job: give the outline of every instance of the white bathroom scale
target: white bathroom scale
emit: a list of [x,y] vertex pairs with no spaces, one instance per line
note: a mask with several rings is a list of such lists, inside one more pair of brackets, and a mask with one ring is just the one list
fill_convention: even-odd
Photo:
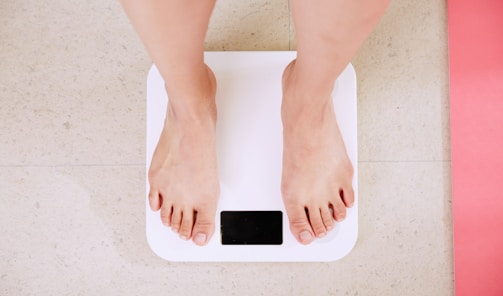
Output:
[[[283,203],[280,189],[282,164],[282,126],[280,112],[282,94],[281,81],[283,70],[296,56],[296,52],[255,52],[205,52],[205,60],[214,72],[217,79],[217,93],[216,98],[218,111],[217,130],[217,153],[221,192],[215,220],[215,233],[206,246],[197,246],[191,241],[185,241],[161,223],[160,213],[151,211],[148,204],[148,177],[146,187],[146,234],[149,245],[158,256],[170,261],[220,261],[273,262],[334,261],[347,255],[356,243],[358,234],[357,113],[356,78],[353,67],[349,64],[338,79],[333,92],[333,99],[338,121],[355,173],[353,184],[355,192],[355,204],[347,213],[347,217],[325,236],[308,245],[301,245],[290,232],[288,218]],[[163,125],[168,98],[165,92],[164,82],[157,69],[152,65],[147,82],[147,137],[146,141],[147,171]]]

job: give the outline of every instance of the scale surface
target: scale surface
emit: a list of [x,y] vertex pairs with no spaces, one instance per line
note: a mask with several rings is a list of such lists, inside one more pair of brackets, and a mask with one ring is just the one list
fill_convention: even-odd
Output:
[[[159,212],[152,212],[148,205],[148,177],[146,187],[146,234],[149,245],[158,256],[170,261],[228,261],[267,262],[334,261],[343,257],[351,251],[357,241],[358,226],[357,110],[356,79],[354,68],[350,64],[339,77],[332,93],[338,121],[355,173],[353,184],[355,191],[355,205],[347,212],[347,218],[321,239],[317,239],[308,246],[299,244],[290,232],[288,218],[283,204],[280,190],[282,162],[282,129],[280,110],[282,94],[281,83],[282,73],[287,64],[295,58],[296,52],[281,52],[205,52],[205,59],[216,75],[218,119],[217,124],[217,152],[221,191],[216,217],[215,232],[208,244],[203,247],[196,246],[192,241],[185,241],[161,223]],[[147,171],[162,128],[168,99],[164,87],[164,82],[157,69],[152,65],[147,82]],[[246,238],[248,232],[259,228],[259,237],[254,239]],[[272,220],[270,227],[261,223],[268,215]],[[234,234],[239,236],[245,234],[245,238],[228,238]],[[253,218],[254,213],[259,215],[259,219]],[[256,224],[247,220],[256,220]]]

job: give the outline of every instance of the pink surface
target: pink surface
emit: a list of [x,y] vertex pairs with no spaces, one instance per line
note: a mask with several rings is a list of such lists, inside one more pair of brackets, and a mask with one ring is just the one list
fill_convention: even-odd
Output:
[[454,227],[455,284],[457,296],[470,295],[499,296],[503,295],[503,0],[448,0],[451,108],[452,180]]

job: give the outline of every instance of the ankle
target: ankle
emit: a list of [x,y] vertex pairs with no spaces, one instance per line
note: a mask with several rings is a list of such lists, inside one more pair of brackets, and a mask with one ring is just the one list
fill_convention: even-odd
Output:
[[332,100],[327,100],[326,102],[314,104],[303,104],[283,102],[281,109],[281,115],[284,131],[290,133],[311,135],[314,133],[321,132],[321,129],[332,119],[333,111]]
[[216,81],[213,72],[205,65],[204,72],[194,76],[196,78],[174,81],[174,83],[166,84],[166,89],[169,99],[168,114],[173,118],[180,120],[189,122],[194,121],[200,121],[209,118],[216,120],[216,105],[215,101],[216,89]]
[[283,79],[283,83],[291,88],[293,86],[296,92],[300,94],[313,95],[324,97],[331,94],[336,80],[338,76],[336,72],[325,64],[317,64],[313,61],[306,62],[305,60],[294,60],[285,70]]
[[208,120],[209,121],[214,124],[216,123],[217,114],[217,110],[215,102],[210,100],[202,100],[195,103],[189,103],[191,104],[184,103],[180,104],[172,103],[172,101],[169,101],[167,114],[166,120],[174,120],[184,125],[189,126],[200,125],[200,124],[204,125],[208,124]]
[[325,119],[328,111],[333,110],[333,104],[331,94],[331,92],[318,92],[314,91],[310,92],[304,92],[296,91],[295,87],[291,90],[284,90],[284,93],[281,108],[281,114],[284,125],[290,123],[294,125],[298,123],[320,123]]
[[326,75],[310,73],[311,69],[299,67],[300,66],[295,59],[286,68],[283,75],[283,105],[296,105],[300,112],[305,108],[310,109],[317,109],[324,108],[331,99],[331,96],[335,82],[335,80]]

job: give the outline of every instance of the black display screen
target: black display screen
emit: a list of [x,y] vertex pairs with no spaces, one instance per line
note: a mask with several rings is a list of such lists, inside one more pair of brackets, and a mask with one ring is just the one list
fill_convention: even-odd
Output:
[[282,211],[222,211],[220,216],[221,220],[221,239],[222,245],[281,245],[283,241],[282,228]]

